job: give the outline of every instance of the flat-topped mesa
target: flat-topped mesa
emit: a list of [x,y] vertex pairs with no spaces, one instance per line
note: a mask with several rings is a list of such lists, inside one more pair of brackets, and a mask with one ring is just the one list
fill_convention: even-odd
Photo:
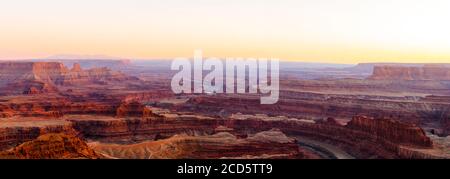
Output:
[[[0,64],[0,84],[20,83],[26,81],[36,81],[46,83],[52,85],[67,85],[90,84],[103,84],[115,81],[120,81],[139,80],[136,78],[127,76],[122,73],[113,71],[107,68],[96,68],[85,70],[81,68],[80,64],[75,63],[72,69],[68,69],[63,63],[57,62],[4,62]],[[31,93],[36,90],[31,89]]]
[[116,117],[125,117],[129,116],[138,117],[146,117],[150,115],[151,115],[151,110],[145,107],[145,105],[135,101],[131,102],[123,102],[116,110]]
[[55,62],[4,62],[0,64],[0,77],[2,81],[11,82],[15,82],[18,80],[24,81],[25,80],[33,80],[48,81],[55,80],[54,78],[68,72],[68,70],[63,64]]
[[444,64],[440,65],[436,64],[426,64],[422,66],[395,66],[389,65],[375,66],[373,72],[372,76],[369,77],[369,79],[376,80],[450,80],[450,66]]
[[432,147],[433,143],[430,138],[426,136],[425,132],[421,128],[414,124],[406,123],[391,119],[383,118],[378,119],[374,119],[363,116],[355,116],[347,125],[346,127],[354,130],[358,130],[369,133],[376,136],[381,139],[387,140],[399,144],[409,145],[411,146]]
[[[284,159],[308,159],[321,158],[317,154],[313,153],[298,146],[295,139],[287,137],[285,134],[278,130],[272,130],[270,131],[263,131],[244,138],[240,138],[228,132],[222,132],[211,135],[191,136],[183,134],[179,135],[175,135],[169,138],[155,141],[147,141],[135,144],[130,144],[120,145],[105,143],[93,143],[87,144],[92,148],[99,153],[112,157],[122,159],[183,159],[187,158],[198,159]],[[142,152],[143,149],[147,152]],[[162,148],[167,150],[160,150]]]
[[73,69],[72,67],[71,72],[81,72],[82,70],[82,69],[79,63],[74,63],[73,65]]

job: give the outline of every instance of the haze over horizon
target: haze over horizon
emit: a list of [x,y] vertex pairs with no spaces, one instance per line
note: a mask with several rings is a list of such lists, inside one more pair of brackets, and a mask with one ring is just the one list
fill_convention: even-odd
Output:
[[203,49],[204,56],[219,57],[273,57],[291,61],[299,61],[329,63],[399,62],[408,63],[450,63],[450,24],[446,23],[450,17],[450,1],[442,0],[423,1],[419,0],[342,0],[338,1],[324,0],[286,0],[282,1],[270,0],[249,0],[245,1],[233,0],[194,0],[190,1],[176,0],[159,1],[155,0],[43,0],[39,1],[8,0],[0,2],[0,20],[3,24],[0,28],[0,59],[29,59],[42,58],[58,54],[100,54],[135,59],[150,59],[182,57],[192,57],[195,49]]

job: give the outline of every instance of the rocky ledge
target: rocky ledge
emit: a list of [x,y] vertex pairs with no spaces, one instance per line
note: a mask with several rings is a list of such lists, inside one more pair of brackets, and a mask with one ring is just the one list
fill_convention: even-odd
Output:
[[7,159],[96,159],[102,157],[89,147],[86,143],[80,139],[74,136],[60,133],[58,134],[52,133],[40,136],[36,139],[22,144],[10,150],[4,152],[0,152],[0,158]]
[[374,68],[373,75],[369,77],[369,79],[378,80],[450,80],[450,67],[441,65],[426,65],[419,67],[415,66],[411,67],[401,66],[394,66],[385,65],[381,66],[375,66]]
[[191,136],[183,134],[174,136],[170,138],[156,141],[150,141],[133,144],[122,145],[94,142],[89,144],[94,150],[101,154],[110,158],[155,159],[178,159],[182,158],[197,159],[228,158],[270,158],[274,159],[283,158],[295,158],[299,159],[312,158],[321,158],[311,152],[301,148],[296,144],[295,140],[286,136],[280,130],[272,130],[258,133],[252,136],[245,138],[238,138],[230,133],[224,132],[217,133],[213,135],[199,136]]

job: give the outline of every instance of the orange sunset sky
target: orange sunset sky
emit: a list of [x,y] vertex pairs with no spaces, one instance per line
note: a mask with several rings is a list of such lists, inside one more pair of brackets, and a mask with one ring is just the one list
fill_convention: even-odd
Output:
[[151,59],[155,58],[192,57],[194,49],[202,49],[205,56],[224,57],[274,57],[286,60],[316,62],[345,63],[378,62],[419,62],[450,63],[450,1],[446,0],[157,0],[41,0],[37,1],[25,0],[1,0],[0,5],[0,59],[42,58],[56,54],[98,54],[128,58]]

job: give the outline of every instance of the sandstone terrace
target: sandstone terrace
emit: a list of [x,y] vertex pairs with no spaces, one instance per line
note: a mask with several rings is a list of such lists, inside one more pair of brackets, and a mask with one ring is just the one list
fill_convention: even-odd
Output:
[[[448,135],[448,128],[445,121],[434,117],[449,106],[449,82],[445,80],[421,79],[371,79],[369,75],[356,73],[351,70],[346,74],[329,78],[326,71],[340,71],[348,69],[331,69],[319,70],[324,76],[316,79],[302,78],[302,74],[319,74],[310,69],[307,73],[300,71],[291,71],[287,75],[281,76],[281,90],[280,102],[272,106],[257,105],[257,96],[245,95],[173,95],[168,87],[168,81],[172,73],[162,67],[156,70],[148,66],[137,67],[129,64],[119,72],[103,68],[98,68],[105,71],[96,75],[76,65],[71,69],[51,62],[45,65],[36,65],[42,69],[51,68],[61,69],[30,71],[34,75],[17,76],[24,81],[15,81],[0,77],[4,81],[0,99],[1,127],[7,133],[3,133],[2,148],[10,148],[34,139],[45,133],[58,133],[66,131],[88,142],[98,142],[117,145],[131,145],[169,140],[173,135],[187,135],[183,138],[210,136],[225,131],[239,139],[244,139],[251,135],[276,128],[289,137],[302,136],[314,141],[320,141],[339,148],[358,158],[430,158],[449,157],[445,138],[434,135]],[[433,142],[432,147],[412,144],[398,146],[390,144],[388,148],[381,147],[376,139],[364,147],[378,149],[374,151],[368,151],[355,147],[360,141],[372,138],[373,134],[362,133],[358,130],[350,129],[344,126],[355,116],[367,115],[372,120],[391,118],[404,123],[411,123],[426,130],[415,134],[419,136],[425,133]],[[242,153],[232,157],[255,157]],[[298,125],[296,129],[283,127],[292,124]],[[329,118],[333,118],[336,122],[323,122]],[[360,138],[352,138],[350,134],[358,134]],[[317,155],[315,150],[307,150]],[[380,142],[389,144],[389,140]],[[231,119],[239,116],[239,120]],[[337,133],[332,130],[342,131]]]

